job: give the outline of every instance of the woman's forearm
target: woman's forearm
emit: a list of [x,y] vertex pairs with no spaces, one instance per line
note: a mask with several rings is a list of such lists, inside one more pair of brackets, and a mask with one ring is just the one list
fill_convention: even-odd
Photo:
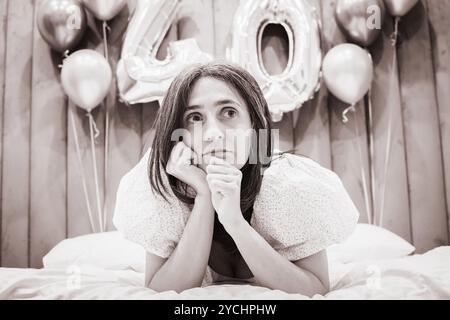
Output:
[[317,294],[325,294],[326,288],[316,276],[310,272],[302,269],[275,251],[267,242],[248,222],[243,219],[231,228],[226,229],[232,237],[245,261],[255,277],[257,281],[258,285],[274,289],[278,289],[290,293],[298,293],[310,296]]
[[161,291],[174,290],[178,292],[191,288],[201,286],[202,281],[205,273],[209,258],[213,233],[214,217],[214,209],[208,196],[197,196],[191,213],[180,240],[172,254],[156,273],[150,281],[149,287],[157,291]]

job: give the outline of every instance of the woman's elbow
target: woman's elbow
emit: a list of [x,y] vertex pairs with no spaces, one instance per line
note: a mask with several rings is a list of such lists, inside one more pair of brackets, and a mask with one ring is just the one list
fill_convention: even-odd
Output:
[[330,287],[329,283],[325,281],[321,281],[320,279],[316,278],[311,284],[310,282],[309,288],[305,290],[305,286],[301,285],[297,286],[296,290],[290,290],[289,294],[290,293],[299,294],[307,296],[312,299],[315,295],[319,295],[324,296],[329,293],[330,289]]
[[313,290],[312,289],[312,294],[310,294],[311,299],[314,295],[319,295],[324,296],[329,293],[330,289],[329,281],[323,281],[319,279],[317,279],[316,283]]
[[329,293],[330,289],[329,285],[325,284],[320,283],[322,284],[318,285],[317,291],[316,294],[323,296],[324,296]]
[[177,293],[180,293],[186,290],[198,287],[202,286],[201,285],[185,283],[177,282],[179,283],[160,283],[157,281],[152,281],[155,279],[153,279],[145,286],[148,288],[157,292],[174,291]]

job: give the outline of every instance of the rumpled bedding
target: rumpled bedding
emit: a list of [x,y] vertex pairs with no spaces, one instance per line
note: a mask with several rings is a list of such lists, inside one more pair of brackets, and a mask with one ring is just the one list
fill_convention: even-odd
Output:
[[285,292],[247,284],[215,284],[206,287],[189,289],[179,293],[173,291],[157,292],[143,286],[144,274],[130,270],[109,270],[88,266],[74,266],[64,269],[0,268],[0,299],[168,299],[178,300],[191,299],[210,300],[219,299],[231,300],[236,299],[246,300],[259,299],[265,300],[316,299],[450,299],[450,245],[434,249],[424,254],[386,260],[362,261],[351,263],[330,262],[330,273],[331,291],[325,295],[317,295],[310,297],[299,294],[290,294]]

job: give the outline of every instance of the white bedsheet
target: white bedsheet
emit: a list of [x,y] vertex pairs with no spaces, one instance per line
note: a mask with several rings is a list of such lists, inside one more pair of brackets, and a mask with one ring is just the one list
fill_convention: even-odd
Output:
[[[87,266],[67,270],[59,269],[34,269],[0,268],[0,299],[203,299],[310,299],[301,294],[289,294],[285,292],[256,286],[239,284],[224,284],[186,290],[180,293],[173,291],[159,292],[143,287],[144,274],[129,270],[117,271],[101,269]],[[312,299],[450,299],[450,246],[434,249],[422,255],[417,255],[391,260],[364,261],[348,264],[334,263],[330,264],[330,273],[332,289],[326,296],[316,295]]]

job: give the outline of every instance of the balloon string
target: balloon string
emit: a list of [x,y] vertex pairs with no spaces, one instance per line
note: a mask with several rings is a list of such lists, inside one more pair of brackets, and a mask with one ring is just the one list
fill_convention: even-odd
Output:
[[101,36],[97,28],[95,20],[93,15],[87,10],[88,11],[86,15],[87,19],[87,24],[93,32],[95,36],[96,36],[98,40],[101,40]]
[[80,174],[82,182],[83,191],[86,204],[90,223],[91,227],[91,231],[95,233],[96,231],[89,199],[87,188],[86,177],[81,157],[81,153],[79,144],[78,135],[74,119],[73,112],[73,105],[69,102],[69,112],[71,124],[75,142],[76,151],[78,163],[78,167]]
[[382,190],[382,197],[380,203],[381,207],[379,221],[379,226],[381,227],[383,226],[384,206],[385,198],[387,173],[388,165],[390,157],[391,146],[392,124],[392,110],[389,111],[388,130],[386,148],[385,154],[384,169],[383,177]]
[[395,17],[394,27],[394,31],[391,35],[390,40],[391,40],[391,44],[394,48],[396,46],[398,39],[398,28],[400,20],[400,17]]
[[69,50],[65,50],[67,51],[63,52],[62,57],[62,63],[60,64],[58,64],[58,68],[61,69],[63,67],[63,63],[64,59],[68,58],[69,56]]
[[87,112],[86,116],[89,117],[90,121],[92,120],[93,125],[93,129],[95,133],[94,139],[95,137],[95,139],[99,136],[100,132],[97,127],[92,115],[90,111],[88,112]]
[[[107,213],[107,193],[108,187],[107,189],[108,183],[108,165],[109,143],[109,109],[108,96],[106,96],[104,101],[105,107],[105,130],[104,153],[104,190],[103,217],[103,221],[104,225],[103,226],[104,230],[106,230]],[[103,23],[103,29],[104,53],[106,61],[109,63],[108,41],[107,34],[107,30],[111,30],[110,29],[105,20]]]
[[110,30],[110,29],[106,21],[103,21],[103,38],[104,52],[105,58],[108,62],[109,64],[109,55],[108,48],[107,33],[107,29]]
[[88,112],[89,121],[90,127],[91,149],[93,165],[94,173],[95,186],[97,203],[98,216],[99,220],[100,228],[100,232],[103,232],[103,224],[101,211],[99,185],[98,181],[97,164],[95,152],[95,148],[94,135],[95,123],[92,115],[91,112]]
[[[369,194],[367,188],[367,182],[365,176],[363,164],[362,150],[361,147],[360,143],[358,140],[357,144],[359,155],[361,166],[361,175],[363,186],[364,197],[366,208],[366,213],[368,220],[368,224],[372,224],[371,210],[369,198]],[[352,121],[354,122],[354,126],[356,137],[359,137],[359,130],[356,121]],[[353,104],[352,106],[346,109],[346,110],[356,112],[356,111]]]
[[[109,143],[109,137],[108,133],[109,129],[109,115],[107,111],[106,113],[105,126],[105,138],[104,159],[104,201],[103,208],[104,228],[106,231],[107,210],[107,204],[106,200],[108,181],[108,165]],[[108,109],[108,104],[106,104],[106,109]]]
[[355,112],[355,104],[352,104],[352,105],[345,109],[342,113],[342,121],[344,124],[348,122],[348,118],[347,116],[348,112],[352,111]]
[[376,180],[374,168],[374,147],[373,124],[372,101],[372,91],[369,87],[368,96],[368,124],[367,131],[368,129],[369,159],[370,174],[371,190],[372,212],[372,218],[374,222],[375,220],[375,192]]
[[[392,108],[389,108],[388,129],[386,147],[385,154],[384,169],[382,185],[381,192],[382,190],[380,204],[381,206],[379,222],[379,226],[383,226],[384,211],[384,207],[386,187],[386,183],[388,167],[389,162],[390,158],[392,134],[392,112],[393,114]],[[395,47],[393,53],[392,71],[397,71],[397,52]],[[397,73],[395,72],[391,72],[391,88],[394,81]]]

